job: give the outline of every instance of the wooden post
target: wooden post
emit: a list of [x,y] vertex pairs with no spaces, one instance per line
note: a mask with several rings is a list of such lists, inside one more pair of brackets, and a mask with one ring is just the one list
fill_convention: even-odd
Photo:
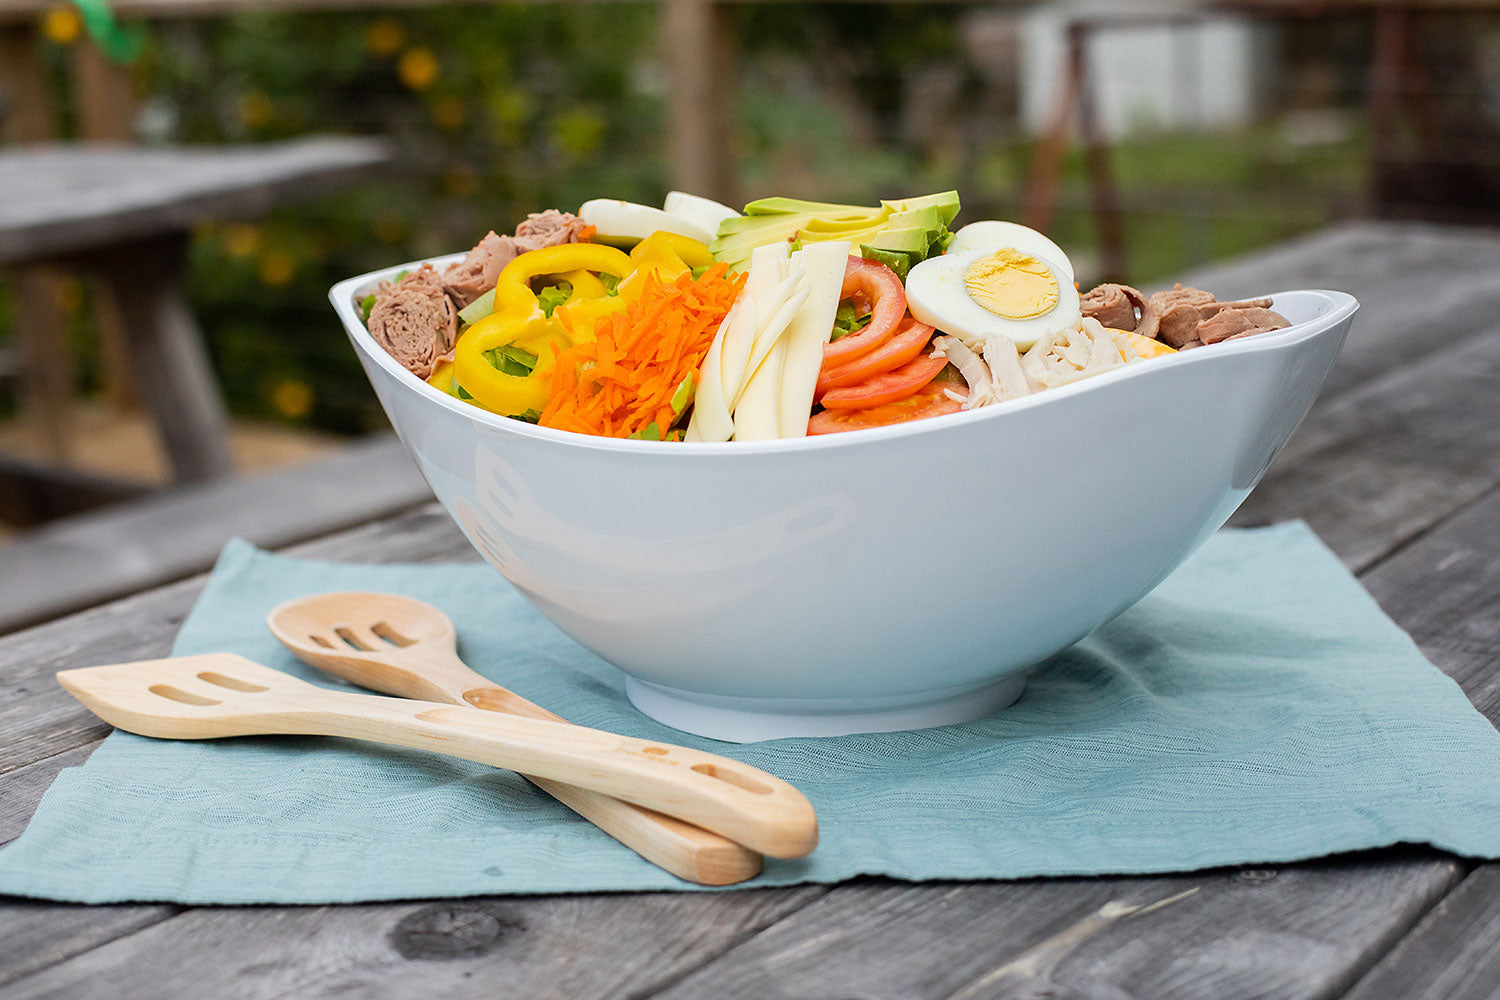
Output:
[[1051,120],[1039,140],[1029,174],[1022,214],[1024,225],[1045,232],[1052,223],[1069,130],[1083,83],[1085,69],[1083,51],[1071,48],[1072,35],[1070,31],[1070,46],[1065,59],[1062,84],[1059,89]]
[[[129,68],[109,60],[89,39],[82,39],[72,47],[73,104],[80,137],[90,141],[135,142],[134,122],[138,104]],[[98,333],[98,345],[101,358],[100,377],[102,396],[110,405],[123,409],[137,408],[141,401],[129,373],[131,369],[127,353],[127,338],[119,305],[107,285],[94,281],[94,310]]]
[[715,0],[664,0],[661,6],[661,28],[668,71],[668,177],[675,188],[737,205],[739,196],[734,165],[734,135],[736,127],[737,65],[733,13],[726,3]]
[[128,356],[135,382],[153,416],[173,466],[174,480],[178,485],[230,476],[234,470],[228,447],[228,417],[195,320],[188,307],[182,286],[189,235],[181,234],[114,248],[96,261],[120,308],[129,340]]
[[[64,275],[48,267],[26,267],[15,271],[16,315],[15,326],[19,359],[19,407],[23,424],[40,443],[49,459],[65,463],[70,456],[74,370],[65,321],[60,306]],[[20,143],[42,141],[56,137],[57,121],[41,59],[34,24],[22,23],[0,26],[0,128],[6,140]]]
[[1114,180],[1107,139],[1098,120],[1094,89],[1089,76],[1086,60],[1088,25],[1076,22],[1069,26],[1070,59],[1077,62],[1079,119],[1089,176],[1096,231],[1100,242],[1100,277],[1105,280],[1122,281],[1127,280],[1123,221],[1117,187]]

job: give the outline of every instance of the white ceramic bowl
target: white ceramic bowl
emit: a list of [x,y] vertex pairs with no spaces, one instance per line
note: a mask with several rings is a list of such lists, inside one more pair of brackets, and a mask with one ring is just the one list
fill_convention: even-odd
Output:
[[1140,599],[1220,527],[1246,496],[1304,416],[1334,362],[1358,304],[1348,294],[1304,289],[1273,296],[1292,328],[1140,363],[1011,403],[879,429],[788,441],[712,444],[639,442],[575,435],[503,418],[452,398],[409,374],[371,339],[357,315],[355,298],[404,269],[395,267],[340,282],[329,294],[386,412],[437,495],[478,551],[564,632],[625,672],[628,696],[644,713],[681,730],[732,741],[926,727],[977,718],[1020,697],[1027,668],[1078,640]]

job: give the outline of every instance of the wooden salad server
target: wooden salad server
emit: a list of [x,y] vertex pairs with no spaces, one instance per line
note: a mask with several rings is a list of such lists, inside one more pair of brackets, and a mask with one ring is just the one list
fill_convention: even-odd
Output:
[[[458,657],[456,627],[444,612],[420,600],[391,594],[342,591],[286,601],[271,611],[266,622],[274,636],[302,661],[360,686],[387,694],[559,722],[566,720],[475,673]],[[761,871],[762,857],[740,844],[690,824],[593,791],[545,778],[533,780],[546,792],[648,860],[679,877],[702,884],[725,885],[750,879]]]
[[94,713],[116,727],[146,736],[174,739],[203,739],[244,735],[289,734],[334,736],[431,751],[586,788],[685,820],[773,857],[799,857],[814,849],[818,822],[809,801],[790,784],[761,770],[715,755],[560,723],[461,706],[326,689],[228,652],[68,670],[57,673],[59,683]]

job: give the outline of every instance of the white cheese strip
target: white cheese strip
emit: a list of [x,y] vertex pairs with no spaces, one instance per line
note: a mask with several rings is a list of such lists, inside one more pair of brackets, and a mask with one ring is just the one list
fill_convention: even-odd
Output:
[[721,361],[724,396],[731,411],[754,369],[750,361],[760,326],[774,313],[775,306],[766,301],[768,294],[783,281],[790,249],[784,242],[756,248],[752,253],[750,273],[739,297],[754,307],[749,316],[742,316],[740,323],[726,332]]
[[684,440],[721,442],[729,440],[733,432],[733,424],[728,403],[723,392],[722,351],[727,332],[748,313],[753,317],[754,308],[745,295],[741,293],[720,325],[699,372],[693,411]]
[[782,372],[786,356],[786,339],[782,338],[777,341],[750,379],[744,389],[734,410],[734,437],[736,441],[767,440],[778,438],[778,405]]
[[[793,318],[808,298],[809,289],[799,288],[777,306],[775,311],[758,332],[748,369],[749,375],[745,380],[746,385],[763,363],[768,354],[780,341]],[[785,284],[790,289],[803,279],[800,271],[788,278]],[[731,410],[737,401],[737,396],[731,403]]]
[[806,435],[815,387],[823,362],[824,346],[829,341],[841,294],[850,248],[848,241],[831,241],[810,244],[792,255],[791,262],[794,269],[800,264],[805,273],[803,284],[808,296],[792,318],[778,344],[785,344],[785,357],[782,368],[777,421],[780,437],[802,437]]

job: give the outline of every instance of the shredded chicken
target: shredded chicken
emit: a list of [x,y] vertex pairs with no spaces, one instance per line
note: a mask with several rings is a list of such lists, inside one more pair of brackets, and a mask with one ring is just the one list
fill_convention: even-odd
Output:
[[1021,360],[1021,369],[1032,384],[1044,388],[1053,388],[1139,360],[1126,335],[1105,327],[1093,318],[1084,318],[1080,329],[1060,331],[1038,341]]

